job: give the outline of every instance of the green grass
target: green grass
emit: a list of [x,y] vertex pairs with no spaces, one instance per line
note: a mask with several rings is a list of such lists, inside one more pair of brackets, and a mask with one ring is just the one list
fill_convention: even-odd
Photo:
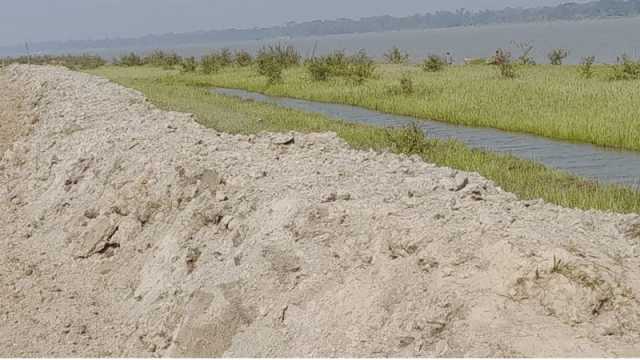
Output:
[[[470,149],[459,143],[428,140],[410,132],[392,131],[365,125],[350,124],[319,115],[281,108],[272,105],[246,101],[210,94],[206,88],[211,85],[211,77],[145,67],[122,68],[118,67],[104,67],[90,72],[143,92],[152,102],[164,109],[194,113],[199,122],[206,126],[225,132],[250,134],[262,131],[287,131],[314,132],[333,131],[355,148],[417,153],[429,162],[462,170],[478,172],[506,190],[514,193],[523,199],[543,199],[549,202],[572,208],[595,209],[625,213],[640,212],[640,193],[622,187],[596,184],[550,169],[538,164],[508,156]],[[262,80],[250,71],[234,70],[214,77],[244,74],[257,83]]]
[[[285,71],[283,83],[269,86],[263,77],[257,75],[254,68],[228,68],[210,76],[190,75],[193,79],[214,86],[245,89],[271,95],[286,96],[319,101],[355,105],[383,112],[437,120],[469,126],[490,127],[505,130],[535,134],[553,138],[640,151],[640,81],[609,81],[608,76],[611,72],[610,66],[594,66],[595,77],[587,80],[580,77],[576,66],[522,66],[517,68],[518,75],[516,79],[502,79],[495,67],[483,65],[469,66],[451,66],[440,72],[426,73],[415,66],[403,65],[378,65],[377,78],[359,86],[350,81],[338,78],[323,82],[313,82],[303,67],[296,67]],[[393,94],[389,89],[400,82],[401,77],[409,72],[416,90],[414,95]]]

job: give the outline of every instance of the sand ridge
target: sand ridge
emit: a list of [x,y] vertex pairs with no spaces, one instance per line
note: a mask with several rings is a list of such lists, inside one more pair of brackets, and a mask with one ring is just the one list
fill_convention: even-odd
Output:
[[0,356],[623,356],[640,356],[640,216],[565,209],[539,201],[521,201],[478,175],[434,166],[414,157],[352,150],[333,134],[263,134],[248,136],[219,133],[196,124],[192,115],[158,110],[137,92],[93,76],[55,67],[11,66],[1,72],[0,82],[29,98],[18,119],[35,119],[31,129],[12,139],[0,159],[0,334]]

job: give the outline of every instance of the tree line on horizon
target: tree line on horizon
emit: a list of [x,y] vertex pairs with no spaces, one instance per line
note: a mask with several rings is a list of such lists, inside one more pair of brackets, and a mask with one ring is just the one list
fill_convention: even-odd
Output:
[[[404,17],[380,16],[356,19],[319,20],[297,23],[291,22],[284,25],[264,28],[218,30],[176,34],[150,35],[138,38],[124,38],[96,40],[78,40],[63,42],[45,42],[33,44],[34,50],[42,52],[77,51],[92,48],[108,49],[112,48],[169,47],[183,44],[222,41],[260,40],[274,38],[316,36],[402,30],[442,28],[507,23],[522,23],[542,21],[567,20],[614,17],[627,17],[640,15],[640,0],[599,0],[586,3],[567,3],[556,6],[529,8],[508,8],[497,10],[470,11],[463,9],[452,11],[441,11]],[[17,54],[24,52],[24,45],[0,48],[0,52]]]

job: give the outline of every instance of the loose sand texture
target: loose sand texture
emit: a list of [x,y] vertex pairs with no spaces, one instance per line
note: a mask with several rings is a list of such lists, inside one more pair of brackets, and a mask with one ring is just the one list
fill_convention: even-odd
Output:
[[100,78],[55,67],[9,66],[0,73],[0,151],[0,356],[283,356],[640,356],[640,216],[569,210],[539,201],[521,201],[478,175],[429,165],[418,158],[352,150],[333,134],[264,134],[245,136],[222,134],[198,125],[189,114],[162,111],[149,104],[141,94]]

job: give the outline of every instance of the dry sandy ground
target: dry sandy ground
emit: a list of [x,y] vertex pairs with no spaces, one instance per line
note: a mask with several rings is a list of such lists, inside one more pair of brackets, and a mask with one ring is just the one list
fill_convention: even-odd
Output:
[[2,126],[19,137],[3,135],[0,183],[0,356],[549,356],[640,356],[640,217],[570,210],[536,201],[522,202],[480,176],[432,166],[414,158],[351,150],[333,135],[270,134],[239,136],[217,133],[197,125],[188,114],[163,112],[148,104],[141,94],[95,77],[52,67],[11,66],[0,75]]

